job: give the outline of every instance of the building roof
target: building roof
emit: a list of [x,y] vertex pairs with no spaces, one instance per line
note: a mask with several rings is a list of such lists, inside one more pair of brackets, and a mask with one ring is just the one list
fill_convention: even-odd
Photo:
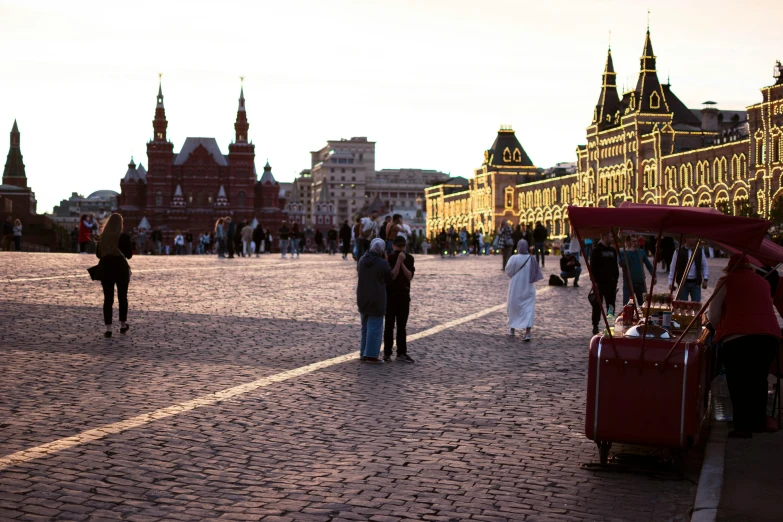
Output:
[[699,126],[701,126],[701,120],[700,115],[697,117],[694,112],[687,108],[683,102],[671,91],[671,87],[669,83],[661,85],[662,87],[666,101],[673,116],[673,124],[680,124]]
[[656,58],[653,52],[649,29],[647,30],[645,41],[643,54],[640,60],[641,66],[635,92],[636,97],[635,112],[664,114],[672,112],[667,105],[667,101],[657,75],[656,64]]
[[110,199],[111,197],[115,197],[119,195],[116,191],[110,190],[99,190],[90,194],[86,199],[94,199],[92,200],[101,199]]
[[146,217],[147,216],[144,216],[139,224],[137,228],[142,229],[142,228],[147,229],[151,229],[150,223],[149,222]]
[[260,181],[262,184],[267,183],[275,184],[276,180],[271,170],[271,167],[267,159],[267,161],[264,167],[264,171],[261,177]]
[[20,135],[16,120],[15,120],[12,128],[10,141],[11,143],[7,157],[3,173],[3,178],[26,178],[25,167],[20,148]]
[[487,163],[493,166],[509,166],[532,167],[534,164],[524,150],[517,138],[514,131],[509,127],[501,127],[491,148],[487,152]]
[[228,164],[217,143],[215,138],[194,137],[188,137],[183,144],[181,150],[175,155],[174,164],[179,165],[184,164],[192,153],[200,146],[204,147],[218,165],[223,166],[227,166]]

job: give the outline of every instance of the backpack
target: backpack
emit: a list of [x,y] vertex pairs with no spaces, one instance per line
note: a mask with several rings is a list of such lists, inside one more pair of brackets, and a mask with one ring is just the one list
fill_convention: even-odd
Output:
[[557,275],[555,274],[551,274],[550,277],[549,282],[549,286],[565,286],[565,284],[561,278]]

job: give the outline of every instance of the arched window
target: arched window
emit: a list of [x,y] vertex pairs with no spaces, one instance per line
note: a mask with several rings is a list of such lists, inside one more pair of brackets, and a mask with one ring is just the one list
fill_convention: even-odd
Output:
[[512,158],[511,151],[507,148],[506,148],[503,153],[503,158],[504,162],[511,162]]
[[660,97],[657,92],[652,92],[650,96],[650,106],[652,109],[656,109],[660,108]]
[[246,195],[244,191],[240,191],[238,194],[238,199],[237,197],[238,205],[240,208],[245,207],[246,199]]
[[765,163],[765,154],[764,137],[760,138],[757,138],[756,151],[756,164],[761,165]]
[[514,151],[513,156],[514,162],[516,162],[518,163],[522,161],[521,154],[520,150],[517,147]]
[[212,192],[209,192],[208,195],[207,200],[208,204],[212,204],[214,201],[214,196]]
[[188,204],[192,204],[194,200],[193,192],[191,191],[190,190],[187,194],[187,200]]
[[160,190],[158,190],[155,195],[155,205],[159,207],[163,206],[163,192]]

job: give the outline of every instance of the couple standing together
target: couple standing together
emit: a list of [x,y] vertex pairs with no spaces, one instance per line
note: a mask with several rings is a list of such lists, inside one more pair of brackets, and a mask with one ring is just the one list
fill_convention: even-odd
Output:
[[[406,327],[410,309],[410,283],[415,271],[413,255],[405,254],[406,238],[398,234],[393,240],[391,254],[386,255],[386,242],[379,238],[373,239],[368,249],[360,259],[358,265],[357,303],[361,318],[361,336],[360,353],[361,361],[373,364],[391,363],[392,347],[394,340],[394,325],[397,324],[397,361],[413,363],[413,359],[407,354],[406,335]],[[384,345],[384,357],[380,359],[380,351],[382,340]]]

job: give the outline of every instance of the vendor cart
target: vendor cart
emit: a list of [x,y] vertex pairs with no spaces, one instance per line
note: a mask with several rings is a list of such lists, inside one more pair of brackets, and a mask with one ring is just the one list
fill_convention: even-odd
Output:
[[[711,299],[702,304],[674,301],[671,288],[667,295],[653,296],[654,277],[645,303],[636,303],[631,291],[632,302],[617,307],[624,312],[617,320],[617,331],[602,305],[602,315],[606,327],[603,335],[594,336],[590,343],[589,354],[585,435],[597,444],[601,463],[606,465],[613,442],[667,448],[689,448],[696,443],[704,421],[708,419],[710,386],[715,366],[701,324],[701,318]],[[654,265],[658,265],[661,239],[663,235],[677,237],[681,246],[685,237],[697,237],[725,251],[742,254],[754,264],[773,266],[783,261],[783,249],[764,239],[770,223],[761,219],[728,216],[711,209],[625,203],[616,208],[569,207],[568,212],[572,228],[580,240],[606,233],[613,234],[618,259],[620,254],[619,235],[626,233],[652,235],[658,240]],[[601,302],[589,260],[584,257],[593,285],[593,291]],[[690,258],[685,271],[686,275],[694,258]],[[669,320],[660,321],[661,315]]]

